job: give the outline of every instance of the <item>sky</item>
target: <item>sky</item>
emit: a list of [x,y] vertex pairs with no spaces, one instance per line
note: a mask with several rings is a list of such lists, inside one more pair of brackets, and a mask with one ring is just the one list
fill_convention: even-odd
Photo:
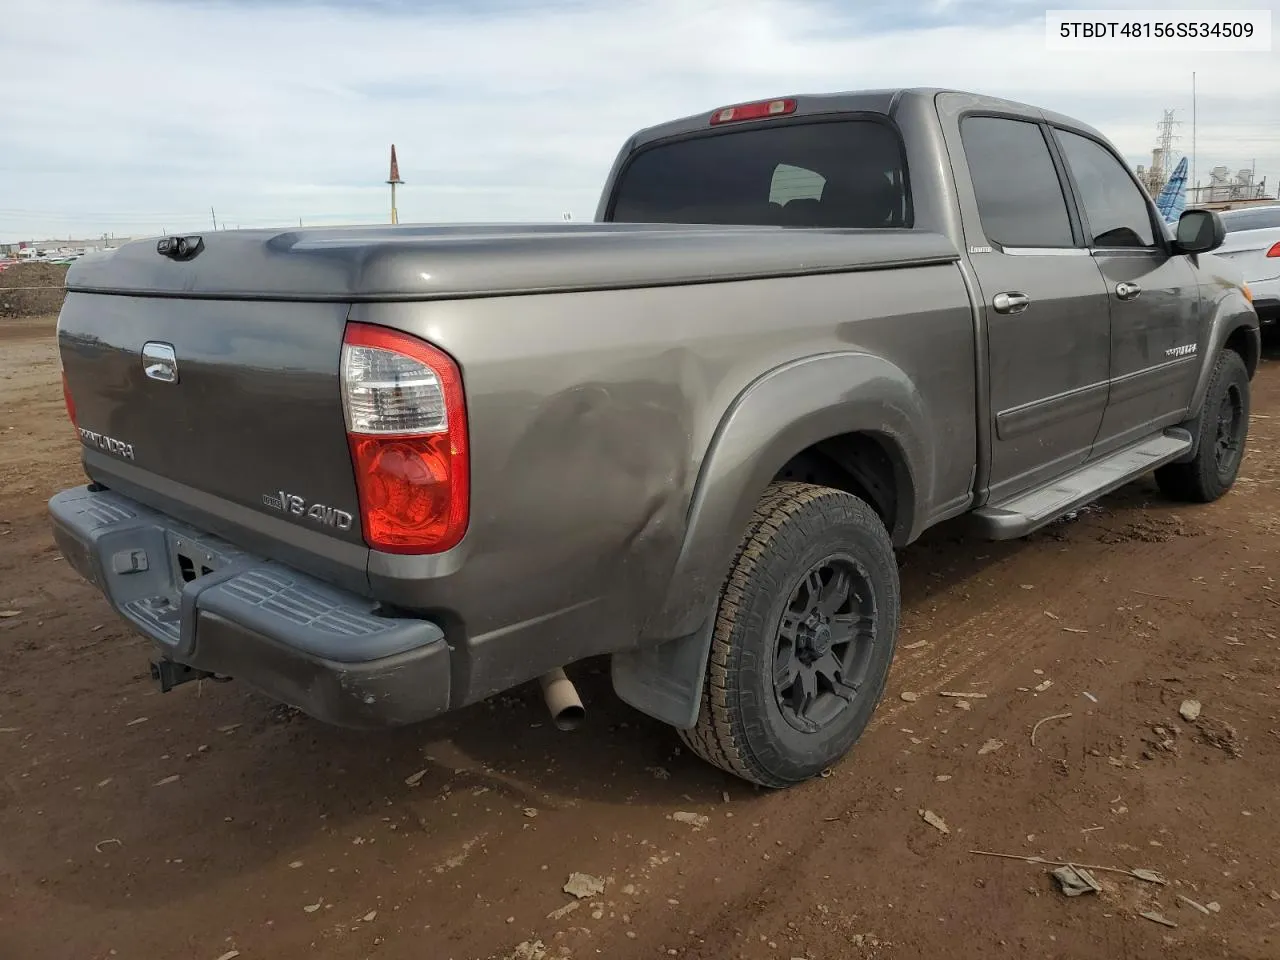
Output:
[[[254,227],[387,221],[387,153],[395,142],[404,185],[397,194],[400,222],[590,220],[607,170],[625,139],[636,129],[727,104],[790,94],[905,86],[945,86],[1012,98],[1075,116],[1106,133],[1133,164],[1148,162],[1163,108],[1177,111],[1180,152],[1192,150],[1192,71],[1196,73],[1196,173],[1205,182],[1212,166],[1255,167],[1271,189],[1280,186],[1280,42],[1268,53],[1058,52],[1045,49],[1045,4],[1006,0],[227,0],[0,0],[0,242],[53,237],[141,236],[211,227],[211,206],[220,225]],[[1280,0],[1228,3],[1268,10],[1280,29]],[[1157,5],[1058,0],[1051,8]],[[1161,9],[1210,5],[1164,1]]]

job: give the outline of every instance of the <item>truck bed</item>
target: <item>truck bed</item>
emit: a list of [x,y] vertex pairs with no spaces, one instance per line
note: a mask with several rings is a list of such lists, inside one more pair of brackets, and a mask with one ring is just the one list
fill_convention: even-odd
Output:
[[156,240],[132,242],[107,255],[88,257],[77,263],[66,281],[69,291],[204,299],[313,302],[415,301],[728,281],[738,279],[830,273],[953,261],[959,257],[954,245],[942,235],[903,230],[795,231],[774,227],[573,223],[549,225],[462,225],[313,228],[285,231],[234,231],[201,235],[206,248],[189,262],[176,263],[156,253]]
[[[815,381],[835,405],[852,400],[852,390],[892,388],[902,395],[869,429],[897,429],[909,416],[929,425],[938,442],[918,440],[920,509],[954,511],[968,492],[974,449],[974,338],[971,306],[952,242],[921,232],[573,224],[550,227],[383,227],[208,234],[203,251],[185,264],[157,254],[155,241],[135,243],[73,267],[59,336],[67,378],[81,427],[132,446],[132,459],[86,442],[83,459],[91,481],[255,555],[443,625],[452,650],[452,706],[474,701],[574,659],[634,647],[650,629],[676,629],[654,605],[674,576],[700,473],[742,394],[771,372],[808,361],[849,370]],[[369,549],[359,531],[284,517],[271,501],[284,491],[326,508],[359,515],[342,413],[339,365],[344,329],[355,322],[405,332],[456,358],[464,387],[470,448],[470,520],[464,540],[444,553],[408,557]],[[172,344],[181,376],[177,385],[145,379],[140,351],[149,340]],[[750,454],[770,454],[763,420],[758,448]]]

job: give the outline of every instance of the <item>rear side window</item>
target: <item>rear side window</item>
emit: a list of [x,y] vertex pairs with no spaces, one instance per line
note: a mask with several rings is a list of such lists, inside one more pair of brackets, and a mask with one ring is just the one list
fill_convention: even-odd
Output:
[[1243,209],[1221,213],[1220,215],[1227,233],[1249,230],[1280,228],[1280,205]]
[[710,134],[660,144],[639,152],[625,168],[617,183],[610,219],[616,222],[673,223],[843,228],[909,227],[910,221],[906,172],[899,136],[889,124],[873,120],[847,120],[783,124]]
[[1144,195],[1121,162],[1109,151],[1092,139],[1068,131],[1056,130],[1056,134],[1068,166],[1078,187],[1093,247],[1149,247],[1155,244],[1150,208]]
[[1041,129],[1036,123],[997,117],[972,116],[964,119],[961,126],[961,139],[975,193],[983,230],[988,239],[1007,247],[1058,248],[1075,246],[1070,219],[1062,186]]

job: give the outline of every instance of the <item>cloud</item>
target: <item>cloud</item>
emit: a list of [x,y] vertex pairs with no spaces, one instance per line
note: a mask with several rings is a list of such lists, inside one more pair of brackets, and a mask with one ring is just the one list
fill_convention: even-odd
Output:
[[230,226],[386,220],[387,146],[395,141],[406,186],[398,193],[401,221],[558,219],[564,210],[588,220],[609,165],[626,137],[638,128],[736,101],[786,93],[919,85],[950,86],[1025,100],[1081,118],[1107,133],[1135,164],[1148,158],[1162,109],[1177,109],[1183,150],[1190,150],[1191,70],[1198,72],[1198,175],[1219,164],[1256,167],[1274,185],[1280,177],[1280,76],[1276,54],[1057,53],[1044,49],[1044,5],[1008,0],[938,0],[917,4],[814,0],[595,0],[410,2],[406,0],[185,2],[141,0],[31,0],[6,4],[0,43],[6,90],[0,101],[0,241],[55,235],[142,234],[204,226],[211,207]]

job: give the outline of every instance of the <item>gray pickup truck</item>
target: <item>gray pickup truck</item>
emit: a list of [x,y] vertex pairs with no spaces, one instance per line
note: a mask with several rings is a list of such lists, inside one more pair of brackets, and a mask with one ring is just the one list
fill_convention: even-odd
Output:
[[1247,437],[1250,383],[1261,352],[1257,317],[1239,275],[1210,253],[1224,238],[1217,215],[1193,209],[1169,232],[1125,163],[1101,134],[1071,119],[1026,105],[958,92],[919,89],[786,98],[728,107],[642,131],[627,141],[608,177],[595,223],[527,226],[387,226],[214,233],[137,242],[71,267],[58,335],[68,410],[81,438],[88,483],[51,499],[52,530],[64,555],[153,646],[152,673],[165,689],[194,677],[235,678],[325,721],[360,728],[412,723],[539,678],[563,726],[582,712],[564,666],[608,654],[617,696],[675,728],[704,759],[751,782],[782,788],[815,775],[843,755],[863,731],[885,687],[901,614],[895,551],[937,523],[967,514],[976,538],[1017,538],[1151,470],[1167,496],[1203,504],[1233,486]]

